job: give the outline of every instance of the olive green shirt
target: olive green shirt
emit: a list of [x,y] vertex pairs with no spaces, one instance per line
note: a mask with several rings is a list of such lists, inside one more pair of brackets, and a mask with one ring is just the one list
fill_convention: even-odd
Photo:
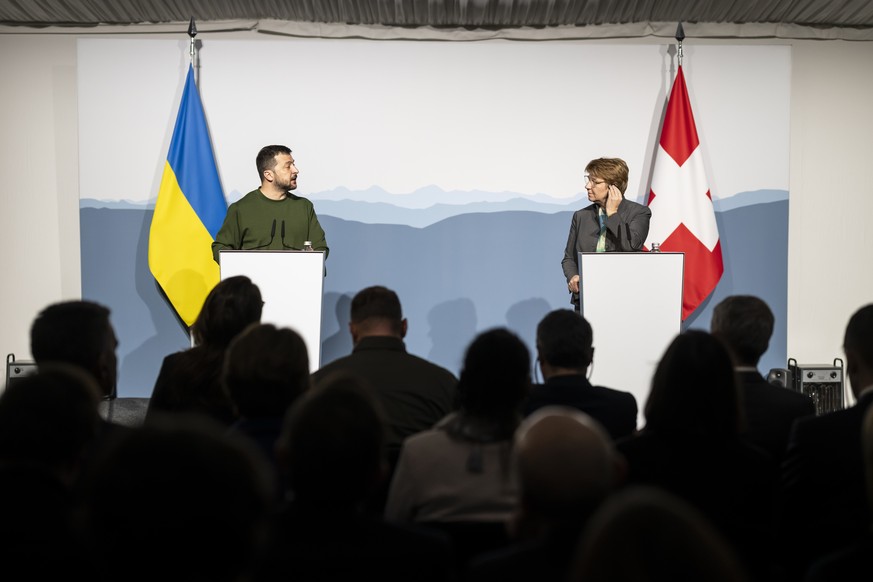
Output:
[[218,263],[220,249],[251,250],[259,249],[270,250],[302,250],[305,241],[311,241],[314,251],[325,251],[325,259],[329,251],[324,231],[320,225],[311,201],[288,192],[286,198],[281,200],[273,200],[265,196],[259,189],[255,189],[228,207],[225,219],[212,244],[213,257]]

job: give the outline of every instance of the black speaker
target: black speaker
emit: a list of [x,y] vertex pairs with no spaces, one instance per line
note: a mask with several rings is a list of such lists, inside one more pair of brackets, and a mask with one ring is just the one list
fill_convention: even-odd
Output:
[[7,355],[6,372],[6,377],[4,386],[8,386],[12,383],[36,371],[37,367],[36,363],[32,361],[19,361],[15,360],[15,355],[11,353]]
[[811,397],[815,404],[817,416],[844,408],[844,379],[843,362],[840,358],[836,358],[832,365],[800,365],[793,359],[788,359],[788,366],[792,375],[795,390]]

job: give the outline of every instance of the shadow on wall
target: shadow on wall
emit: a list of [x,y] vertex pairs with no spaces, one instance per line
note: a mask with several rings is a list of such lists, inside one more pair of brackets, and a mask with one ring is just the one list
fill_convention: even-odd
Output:
[[[483,329],[504,325],[516,332],[529,347],[533,362],[535,329],[540,318],[552,309],[571,308],[560,264],[573,212],[542,213],[527,211],[460,214],[422,228],[387,224],[369,224],[320,215],[330,247],[322,317],[322,365],[351,352],[352,347],[348,329],[350,300],[357,291],[369,285],[382,284],[397,291],[409,323],[406,349],[458,373],[467,344]],[[189,346],[188,335],[151,276],[147,263],[148,231],[153,211],[140,207],[123,208],[81,208],[83,297],[108,305],[119,340],[119,396],[148,398],[164,356]],[[749,293],[767,300],[777,317],[777,330],[760,368],[785,367],[785,324],[787,285],[787,241],[788,201],[744,206],[717,214],[725,262],[725,275],[710,300],[682,326],[708,329],[712,307],[728,294]]]

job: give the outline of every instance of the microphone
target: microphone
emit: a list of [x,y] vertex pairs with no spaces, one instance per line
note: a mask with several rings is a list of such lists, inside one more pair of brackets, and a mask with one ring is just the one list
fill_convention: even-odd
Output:
[[270,236],[270,240],[265,244],[255,247],[251,247],[253,248],[249,250],[255,250],[270,246],[274,239],[277,223],[276,225],[277,221],[274,217],[272,224]]

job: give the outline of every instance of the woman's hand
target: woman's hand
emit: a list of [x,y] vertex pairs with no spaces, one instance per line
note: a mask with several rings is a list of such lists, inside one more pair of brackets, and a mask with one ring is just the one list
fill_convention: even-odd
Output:
[[620,204],[623,199],[621,192],[616,186],[610,185],[608,188],[608,193],[605,206],[607,216],[611,216],[616,213]]
[[568,281],[568,290],[573,293],[579,293],[580,284],[580,280],[579,275],[575,275]]

